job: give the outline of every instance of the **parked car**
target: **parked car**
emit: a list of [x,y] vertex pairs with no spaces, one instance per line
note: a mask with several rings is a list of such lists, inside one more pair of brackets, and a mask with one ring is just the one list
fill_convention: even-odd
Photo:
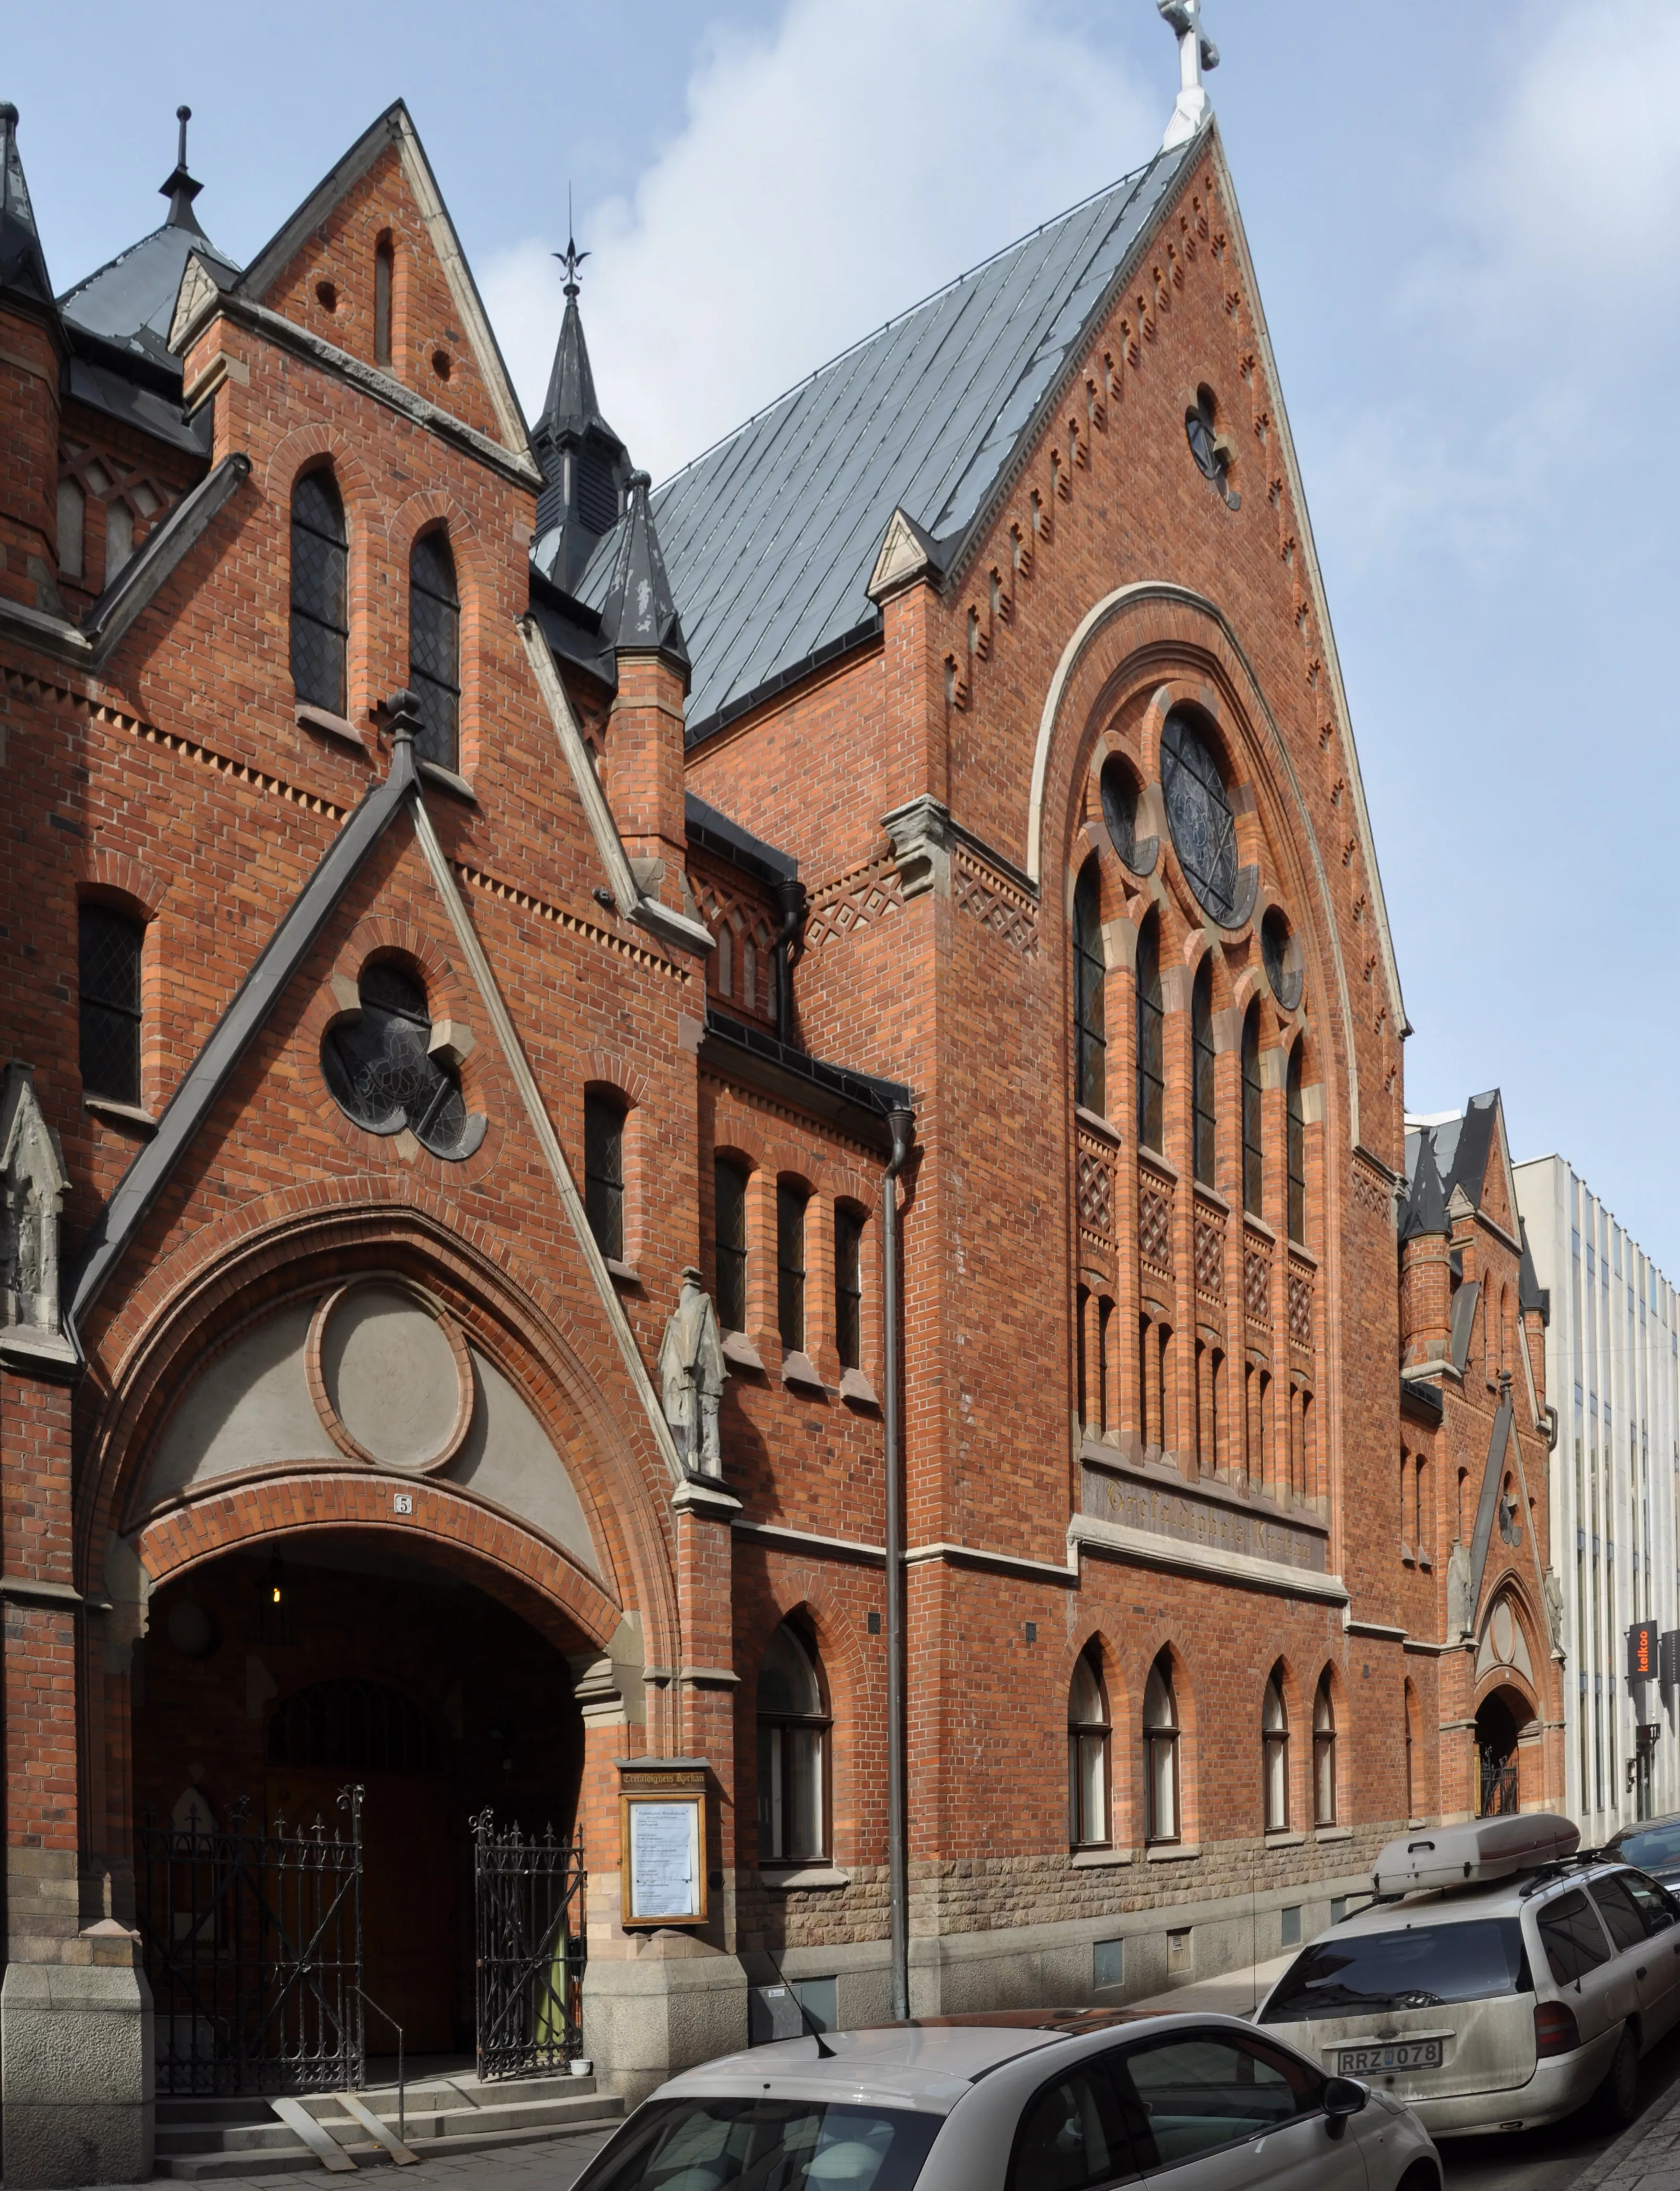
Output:
[[1388,1844],[1373,1875],[1377,1900],[1307,1945],[1268,1995],[1257,2021],[1336,2074],[1360,2076],[1408,2103],[1435,2136],[1474,2134],[1547,2125],[1596,2098],[1602,2116],[1618,2126],[1632,2120],[1639,2059],[1680,2017],[1680,1901],[1642,1872],[1596,1855],[1576,1859],[1577,1830],[1566,1819],[1538,1813],[1447,1829]]
[[1054,2011],[934,2020],[784,2041],[714,2061],[670,2080],[634,2112],[578,2180],[582,2191],[1066,2191],[1137,2182],[1181,2191],[1441,2191],[1439,2160],[1427,2133],[1399,2102],[1353,2079],[1328,2074],[1289,2046],[1233,2017]]
[[1680,1813],[1624,1827],[1604,1844],[1602,1853],[1631,1865],[1671,1887],[1680,1883]]

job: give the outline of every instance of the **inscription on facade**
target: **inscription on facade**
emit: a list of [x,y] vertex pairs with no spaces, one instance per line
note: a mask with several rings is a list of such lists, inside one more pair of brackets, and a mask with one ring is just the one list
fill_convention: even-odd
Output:
[[1295,1525],[1269,1507],[1249,1504],[1235,1494],[1227,1500],[1199,1494],[1190,1486],[1181,1489],[1149,1477],[1115,1473],[1087,1464],[1083,1471],[1082,1512],[1088,1516],[1217,1551],[1239,1554],[1320,1573],[1326,1568],[1325,1540],[1320,1531]]

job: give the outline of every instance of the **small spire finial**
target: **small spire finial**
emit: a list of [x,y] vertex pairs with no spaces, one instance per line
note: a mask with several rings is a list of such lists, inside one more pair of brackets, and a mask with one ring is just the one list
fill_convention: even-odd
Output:
[[179,125],[177,167],[184,172],[187,163],[187,125],[191,117],[190,107],[184,104],[177,108],[177,117]]
[[1180,48],[1181,87],[1161,144],[1163,151],[1190,139],[1202,126],[1212,110],[1202,81],[1203,74],[1217,67],[1220,57],[1216,43],[1202,31],[1202,0],[1157,0],[1159,12],[1177,36]]
[[578,270],[590,254],[587,251],[579,252],[575,242],[575,226],[572,213],[572,189],[568,182],[568,242],[565,251],[552,253],[565,268],[567,278],[563,293],[569,299],[579,294]]
[[191,177],[186,166],[187,125],[191,117],[191,109],[184,104],[177,108],[179,127],[178,156],[175,168],[159,190],[171,202],[165,226],[184,227],[201,236],[203,232],[191,206],[202,186]]

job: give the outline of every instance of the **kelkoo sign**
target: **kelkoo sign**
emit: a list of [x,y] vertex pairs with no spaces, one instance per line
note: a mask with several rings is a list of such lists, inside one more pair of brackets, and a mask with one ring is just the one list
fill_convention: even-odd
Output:
[[1627,1630],[1627,1677],[1630,1682],[1654,1680],[1658,1675],[1659,1625],[1654,1619],[1634,1623]]

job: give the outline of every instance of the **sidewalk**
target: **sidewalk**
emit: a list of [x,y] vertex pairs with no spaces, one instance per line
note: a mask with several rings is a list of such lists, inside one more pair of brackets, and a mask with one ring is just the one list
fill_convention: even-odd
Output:
[[1582,2171],[1571,2186],[1571,2191],[1680,2191],[1680,2081],[1661,2094],[1629,2129]]

